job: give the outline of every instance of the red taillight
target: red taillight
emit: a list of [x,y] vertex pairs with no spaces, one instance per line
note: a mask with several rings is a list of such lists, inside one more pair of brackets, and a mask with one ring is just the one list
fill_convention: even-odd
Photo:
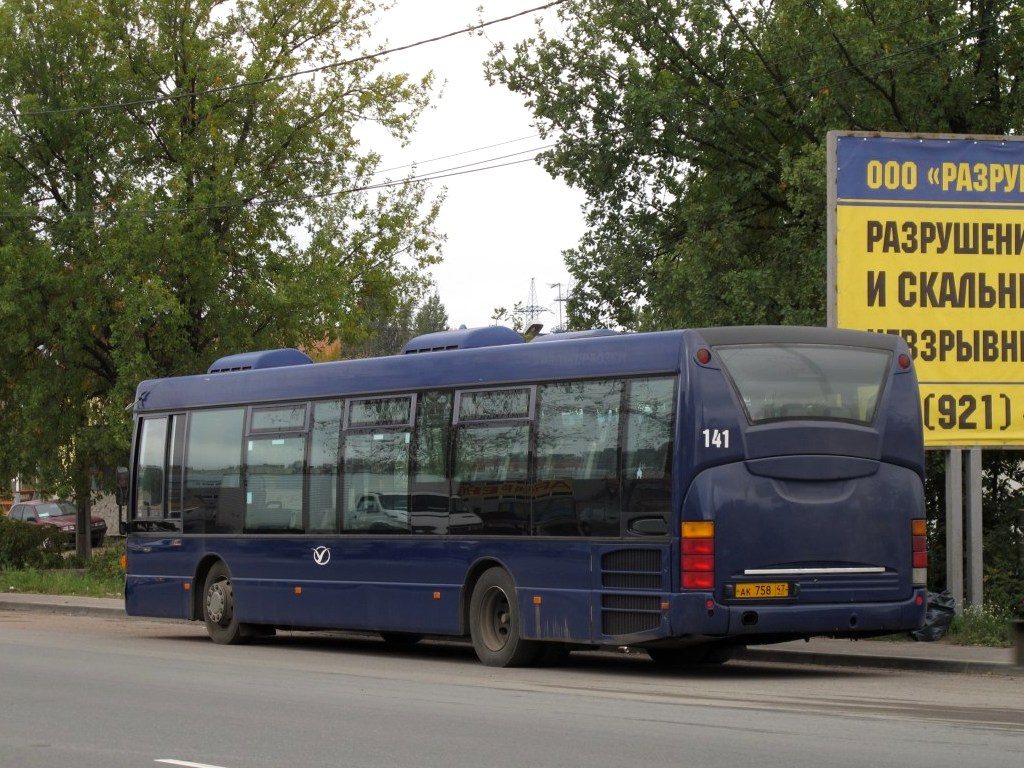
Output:
[[927,521],[923,519],[913,519],[911,523],[912,527],[912,555],[913,583],[917,585],[923,585],[927,583],[927,569],[928,565],[927,544]]
[[702,521],[700,522],[687,522],[682,524],[681,584],[684,589],[710,590],[715,587],[714,532],[714,523]]
[[706,573],[684,572],[682,580],[682,587],[685,589],[706,590],[710,590],[714,588],[714,573]]
[[682,544],[682,551],[684,555],[714,555],[714,538],[700,538],[698,539],[683,539]]

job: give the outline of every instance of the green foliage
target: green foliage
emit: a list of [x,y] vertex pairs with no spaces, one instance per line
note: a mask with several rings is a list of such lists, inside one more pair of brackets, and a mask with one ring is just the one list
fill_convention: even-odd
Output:
[[92,556],[86,561],[81,562],[74,558],[70,557],[65,560],[64,567],[69,568],[82,568],[92,577],[117,581],[123,580],[124,574],[121,560],[125,552],[123,539],[109,539],[107,545],[100,549],[94,551]]
[[57,553],[40,563],[16,566],[0,563],[0,590],[29,593],[105,597],[123,597],[124,572],[121,563],[124,547],[123,542],[114,541],[95,551],[89,561],[81,561],[74,555]]
[[364,326],[419,301],[428,283],[423,270],[436,260],[441,239],[434,228],[440,199],[429,200],[424,185],[414,182],[369,192],[381,159],[359,147],[358,127],[370,123],[404,141],[425,105],[431,81],[379,71],[380,61],[360,56],[377,7],[371,0],[239,0],[235,2],[142,0],[11,0],[0,5],[0,110],[0,347],[0,476],[29,476],[62,495],[88,499],[95,468],[127,464],[134,387],[144,378],[201,371],[223,353],[360,338]]
[[535,35],[509,49],[499,44],[490,52],[488,78],[524,95],[541,132],[555,144],[542,158],[547,171],[585,192],[588,232],[566,258],[577,285],[567,304],[571,323],[580,328],[613,323],[636,329],[743,323],[824,324],[826,305],[826,134],[830,129],[955,133],[999,133],[1019,131],[1024,121],[1022,10],[1013,0],[981,0],[977,2],[879,0],[869,3],[739,0],[567,0],[557,8],[557,32],[548,33],[540,19]]
[[[982,545],[984,556],[982,583],[984,601],[992,610],[1010,617],[1024,618],[1024,451],[1002,450],[982,452]],[[929,581],[932,589],[938,591],[947,586],[945,452],[928,452],[927,460],[926,507],[929,520]]]
[[405,302],[393,310],[388,315],[375,318],[364,325],[362,337],[346,345],[342,351],[345,358],[360,358],[393,355],[398,353],[411,338],[430,332],[447,330],[447,313],[438,295],[434,293],[418,308],[411,302]]
[[953,642],[965,645],[978,645],[998,647],[1006,647],[1010,646],[1009,623],[1012,617],[1005,609],[988,605],[984,607],[969,607],[953,618],[946,636]]
[[0,570],[35,568],[49,568],[61,566],[64,561],[64,552],[67,542],[67,535],[50,526],[42,526],[11,520],[0,513]]
[[116,577],[105,574],[95,574],[88,570],[62,568],[43,570],[30,569],[22,570],[0,570],[0,589],[10,592],[114,598],[123,596],[123,575]]
[[446,309],[440,299],[439,295],[435,292],[420,306],[416,312],[413,325],[413,335],[416,336],[448,330],[449,318]]

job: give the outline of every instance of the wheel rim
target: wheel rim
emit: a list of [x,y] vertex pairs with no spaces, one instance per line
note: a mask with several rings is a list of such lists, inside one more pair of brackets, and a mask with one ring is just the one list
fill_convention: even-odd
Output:
[[483,619],[481,626],[483,643],[490,651],[501,651],[509,641],[512,629],[511,622],[511,607],[507,596],[504,591],[497,587],[492,587],[485,594],[482,607]]
[[221,626],[226,626],[231,622],[233,593],[230,581],[226,580],[220,580],[209,586],[206,597],[206,613],[209,620]]

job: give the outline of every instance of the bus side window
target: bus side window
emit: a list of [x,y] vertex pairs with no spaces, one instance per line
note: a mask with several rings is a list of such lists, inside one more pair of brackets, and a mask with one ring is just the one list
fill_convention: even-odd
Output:
[[555,383],[539,387],[536,450],[536,467],[532,519],[532,529],[535,534],[548,536],[617,535],[619,531],[619,504],[616,460],[623,381],[619,380]]
[[467,511],[477,517],[482,531],[489,534],[523,534],[528,532],[530,501],[528,483],[529,425],[525,423],[483,423],[462,424],[457,430],[454,475],[459,494],[468,504]]
[[622,535],[635,532],[634,523],[641,520],[660,519],[664,521],[664,532],[668,533],[671,514],[671,478],[672,438],[675,415],[675,381],[669,378],[634,380],[630,382],[626,410],[626,431],[623,455],[623,478],[626,507]]
[[138,454],[134,517],[143,518],[163,517],[164,464],[166,451],[167,429],[167,417],[146,418],[142,423]]
[[344,531],[379,533],[401,533],[409,531],[408,479],[410,432],[406,431],[347,432],[344,442],[344,472],[343,527]]
[[242,499],[239,491],[241,472],[241,452],[245,409],[241,408],[196,411],[190,414],[185,457],[184,477],[185,495],[183,517],[190,532],[225,533],[237,533],[242,531]]
[[309,532],[336,532],[338,528],[338,501],[337,494],[342,405],[341,401],[314,402],[312,428],[310,434],[310,463],[308,488]]
[[305,436],[250,438],[247,443],[245,530],[255,532],[274,532],[302,530],[302,487],[304,471]]

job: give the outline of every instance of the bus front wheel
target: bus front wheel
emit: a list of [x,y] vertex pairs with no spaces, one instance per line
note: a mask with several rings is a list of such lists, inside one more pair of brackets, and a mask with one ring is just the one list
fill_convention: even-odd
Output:
[[491,568],[482,574],[473,591],[470,603],[470,631],[473,647],[480,661],[486,665],[500,667],[527,666],[535,662],[542,648],[541,643],[521,638],[521,617],[515,593],[515,585],[510,575],[503,568]]
[[236,618],[234,608],[234,596],[230,573],[224,562],[217,562],[211,568],[206,578],[203,597],[203,615],[206,628],[211,639],[218,644],[236,644],[246,642],[250,636]]

